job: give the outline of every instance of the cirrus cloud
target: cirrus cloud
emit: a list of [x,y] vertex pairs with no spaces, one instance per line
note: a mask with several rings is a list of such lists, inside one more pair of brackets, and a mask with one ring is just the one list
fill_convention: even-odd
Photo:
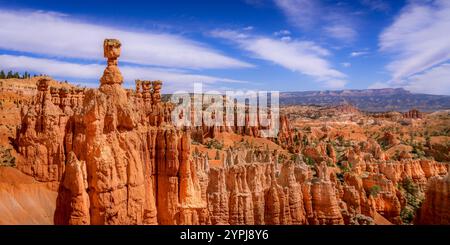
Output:
[[347,9],[339,5],[339,2],[335,4],[326,5],[316,0],[275,0],[275,4],[283,13],[291,24],[305,31],[312,31],[315,29],[320,29],[322,34],[337,40],[344,42],[353,42],[357,37],[356,22]]
[[450,35],[445,34],[448,32],[450,24],[450,1],[437,0],[425,3],[412,2],[402,9],[400,14],[390,26],[383,31],[379,38],[379,45],[381,51],[393,54],[394,58],[387,66],[387,69],[391,74],[393,81],[407,78],[407,77],[424,71],[450,59]]
[[258,59],[269,61],[292,71],[307,75],[312,77],[317,81],[321,82],[326,87],[333,87],[331,88],[343,87],[346,83],[346,75],[338,70],[332,68],[326,57],[330,55],[329,51],[310,41],[306,41],[290,40],[289,42],[268,37],[241,33],[233,30],[215,30],[211,32],[212,37],[221,38],[230,41],[238,45],[242,49],[248,52]]
[[104,38],[119,38],[126,46],[122,52],[121,60],[131,63],[165,67],[173,67],[195,69],[222,68],[243,68],[254,67],[250,64],[227,56],[203,44],[178,35],[148,31],[137,31],[83,22],[63,14],[38,11],[14,11],[0,8],[0,48],[10,50],[43,55],[49,57],[76,58],[90,60],[103,60],[102,43]]

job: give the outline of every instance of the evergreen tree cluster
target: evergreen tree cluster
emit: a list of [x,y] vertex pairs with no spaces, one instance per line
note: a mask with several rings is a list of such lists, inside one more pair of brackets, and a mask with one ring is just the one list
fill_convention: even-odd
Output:
[[[11,79],[9,78],[24,79],[31,78],[32,75],[26,71],[25,72],[21,74],[18,72],[14,72],[10,70],[11,71],[5,72],[4,70],[0,70],[0,79]],[[34,74],[33,76],[35,77],[38,75]]]

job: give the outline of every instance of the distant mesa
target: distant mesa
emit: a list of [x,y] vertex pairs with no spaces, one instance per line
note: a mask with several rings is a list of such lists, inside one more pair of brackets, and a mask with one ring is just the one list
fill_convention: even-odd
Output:
[[450,96],[444,95],[438,95],[420,94],[412,93],[402,88],[387,88],[383,89],[348,90],[328,91],[316,91],[294,92],[284,92],[280,93],[280,105],[306,105],[333,106],[347,103],[352,105],[363,111],[374,112],[397,111],[406,112],[413,108],[425,112],[450,109]]

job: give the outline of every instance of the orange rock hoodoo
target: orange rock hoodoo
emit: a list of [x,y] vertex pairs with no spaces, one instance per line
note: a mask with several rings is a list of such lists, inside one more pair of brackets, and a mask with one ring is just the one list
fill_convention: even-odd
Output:
[[[222,160],[222,167],[210,167],[207,155],[191,150],[191,137],[205,137],[205,133],[217,128],[177,128],[170,122],[173,105],[161,101],[161,82],[136,80],[136,90],[125,90],[122,86],[123,78],[117,65],[121,46],[119,40],[107,39],[104,43],[105,56],[109,61],[101,79],[99,89],[73,90],[50,88],[48,79],[44,78],[39,81],[37,94],[30,105],[22,110],[22,123],[16,139],[19,156],[18,167],[21,171],[50,186],[58,195],[54,219],[55,224],[371,224],[380,215],[393,223],[401,223],[399,216],[404,205],[404,197],[394,188],[405,179],[410,179],[422,189],[428,189],[421,217],[418,222],[427,223],[427,217],[448,208],[448,190],[448,177],[433,177],[447,174],[446,166],[430,160],[418,160],[406,159],[399,162],[388,162],[377,143],[369,141],[367,145],[355,146],[345,154],[347,172],[341,175],[336,172],[336,152],[331,144],[321,143],[315,147],[303,147],[302,154],[318,163],[313,166],[306,165],[300,152],[294,159],[281,161],[278,152],[254,147],[228,149]],[[285,148],[293,145],[295,136],[286,116],[281,116],[277,143]],[[245,135],[257,136],[258,127],[231,128]],[[393,137],[386,135],[386,144],[395,144]],[[449,222],[447,217],[439,217],[439,223]],[[299,148],[290,151],[301,152]]]
[[423,114],[419,111],[415,109],[411,110],[407,112],[403,113],[403,117],[405,118],[414,119],[418,119],[423,117]]
[[[100,81],[100,88],[77,92],[49,89],[47,79],[40,79],[38,86],[38,93],[31,105],[23,110],[23,122],[17,137],[18,148],[21,158],[17,168],[43,182],[59,192],[54,220],[55,224],[160,224],[207,223],[206,202],[200,195],[197,171],[190,158],[190,130],[180,130],[168,124],[170,105],[161,102],[160,96],[161,82],[143,82],[144,97],[130,95],[121,85],[123,79],[117,65],[117,59],[120,55],[120,42],[116,40],[105,40],[104,47],[108,65]],[[147,93],[151,83],[152,87],[151,100]]]

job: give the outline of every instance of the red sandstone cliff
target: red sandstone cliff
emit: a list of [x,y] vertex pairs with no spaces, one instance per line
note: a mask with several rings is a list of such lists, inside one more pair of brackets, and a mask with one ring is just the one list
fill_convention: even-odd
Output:
[[447,174],[447,176],[440,176],[432,177],[429,181],[427,186],[426,195],[424,202],[419,210],[417,215],[415,218],[415,224],[434,224],[449,225],[450,223],[450,174]]

